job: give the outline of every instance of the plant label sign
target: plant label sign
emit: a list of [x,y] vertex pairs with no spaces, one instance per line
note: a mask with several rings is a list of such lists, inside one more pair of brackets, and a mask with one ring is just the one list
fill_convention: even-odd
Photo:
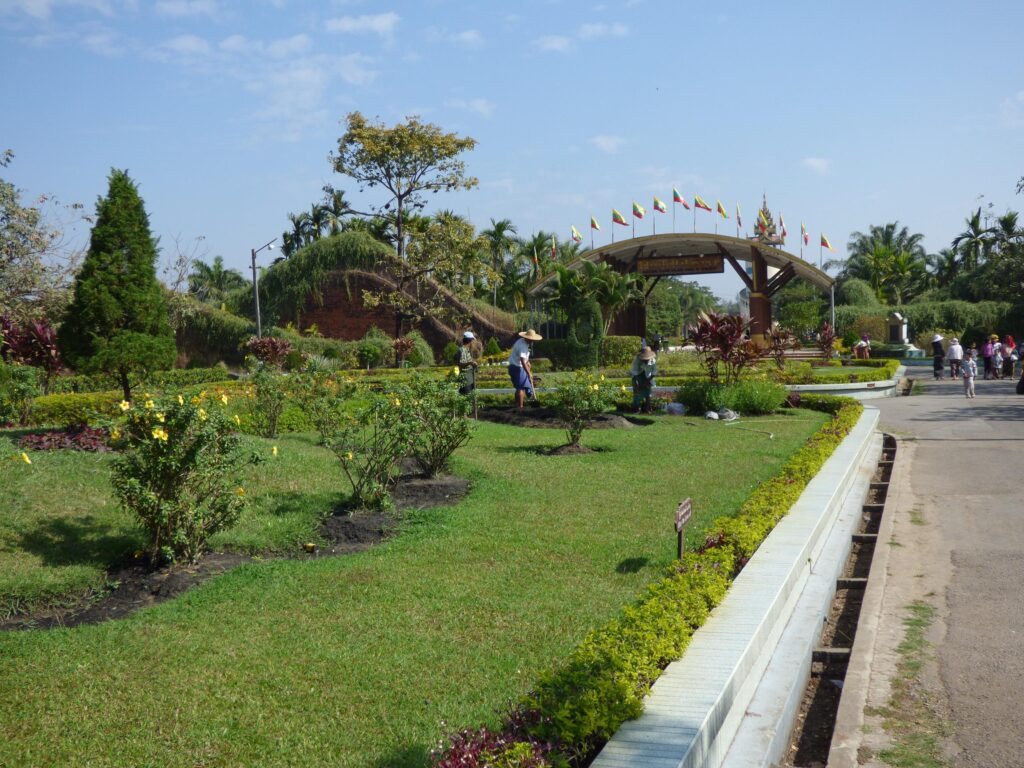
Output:
[[677,533],[677,558],[682,559],[684,548],[684,530],[685,526],[690,520],[692,516],[692,498],[687,498],[678,505],[675,515],[675,529]]

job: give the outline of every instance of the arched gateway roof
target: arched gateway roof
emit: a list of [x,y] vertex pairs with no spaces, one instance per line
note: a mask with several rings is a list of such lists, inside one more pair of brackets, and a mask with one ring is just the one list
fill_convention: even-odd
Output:
[[[639,271],[648,274],[667,274],[692,275],[719,272],[719,268],[701,269],[701,260],[707,256],[709,267],[723,260],[752,262],[754,248],[758,251],[768,266],[783,270],[790,266],[795,275],[827,291],[835,283],[827,273],[794,255],[760,241],[708,233],[671,233],[632,238],[601,246],[584,253],[568,267],[575,270],[585,261],[603,261],[612,263],[622,272]],[[529,291],[533,293],[553,278],[553,273],[537,282]],[[678,266],[679,272],[671,271]]]

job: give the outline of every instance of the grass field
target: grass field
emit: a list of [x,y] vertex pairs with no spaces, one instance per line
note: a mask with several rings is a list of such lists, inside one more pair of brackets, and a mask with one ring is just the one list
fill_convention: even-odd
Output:
[[[541,671],[561,659],[588,631],[612,616],[661,572],[674,555],[673,510],[682,497],[694,498],[693,544],[712,517],[734,512],[758,482],[770,477],[826,418],[823,414],[798,411],[734,425],[661,417],[650,427],[587,432],[583,443],[600,450],[589,455],[548,457],[536,450],[564,442],[561,430],[532,430],[481,423],[473,442],[456,455],[455,469],[474,483],[470,495],[458,505],[408,515],[398,537],[364,554],[306,562],[282,560],[244,566],[173,601],[145,610],[126,620],[71,629],[0,634],[0,765],[179,766],[423,766],[429,749],[450,729],[494,720],[503,703],[526,690]],[[2,488],[4,508],[27,493],[37,496],[0,535],[0,573],[20,562],[14,585],[45,582],[47,573],[73,565],[49,560],[19,544],[18,531],[53,528],[50,551],[61,551],[61,529],[76,530],[92,515],[89,557],[74,567],[97,569],[137,534],[111,503],[102,457],[76,455],[37,456],[30,472]],[[303,538],[343,490],[330,456],[302,435],[279,440],[283,465],[264,464],[249,482],[255,507],[237,528],[218,537],[219,545],[256,548]],[[773,432],[775,437],[743,430],[742,426]]]

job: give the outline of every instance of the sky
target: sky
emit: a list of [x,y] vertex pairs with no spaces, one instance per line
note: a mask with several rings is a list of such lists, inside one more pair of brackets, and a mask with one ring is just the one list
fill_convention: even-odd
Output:
[[[464,159],[480,186],[470,191],[431,196],[430,205],[464,214],[481,230],[493,219],[509,218],[524,237],[543,229],[566,239],[575,225],[589,247],[591,215],[601,222],[595,245],[610,241],[612,207],[628,215],[634,199],[648,210],[636,235],[672,229],[672,189],[727,207],[730,220],[718,219],[720,233],[736,234],[735,207],[739,203],[748,235],[763,195],[790,230],[787,250],[798,254],[800,222],[812,233],[806,259],[817,262],[819,234],[825,233],[841,259],[851,233],[896,220],[923,235],[929,253],[948,246],[975,207],[995,216],[1024,204],[1014,191],[1024,171],[1024,58],[1019,43],[1024,4],[1013,0],[964,3],[936,0],[690,3],[632,0],[613,3],[531,0],[514,2],[288,0],[0,0],[0,70],[5,73],[0,145],[16,157],[0,174],[31,199],[46,193],[93,210],[112,168],[127,169],[139,187],[166,260],[179,248],[244,270],[255,248],[288,229],[287,213],[307,210],[327,183],[343,190],[358,210],[387,202],[332,172],[328,159],[352,110],[392,126],[411,114],[480,142]],[[729,274],[698,278],[727,299],[742,286]],[[699,212],[697,231],[713,231],[717,216]],[[88,228],[82,224],[68,233],[72,242],[87,244]],[[692,215],[678,208],[676,228],[692,230]],[[654,195],[669,203],[669,214],[653,213]],[[630,235],[631,228],[616,227],[616,241]]]

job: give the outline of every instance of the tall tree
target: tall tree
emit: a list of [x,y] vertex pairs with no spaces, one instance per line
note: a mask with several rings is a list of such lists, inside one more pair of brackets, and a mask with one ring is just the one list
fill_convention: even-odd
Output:
[[137,188],[126,172],[114,169],[110,174],[108,194],[97,202],[96,223],[91,232],[90,247],[75,281],[73,298],[58,336],[61,352],[66,362],[81,372],[103,371],[118,377],[125,399],[131,398],[131,375],[171,367],[176,357],[174,334],[169,323],[161,287],[156,278],[157,247],[150,232],[148,216]]
[[965,221],[966,229],[952,240],[952,247],[961,254],[961,261],[963,268],[969,270],[977,267],[982,264],[988,253],[991,243],[992,229],[984,225],[980,207]]
[[222,256],[217,255],[211,265],[199,260],[193,261],[192,270],[188,278],[189,292],[201,301],[219,304],[223,301],[227,293],[233,290],[248,285],[245,277],[238,271],[234,269],[225,269]]
[[492,285],[492,304],[497,307],[497,293],[506,262],[516,244],[517,229],[509,219],[503,219],[496,221],[491,218],[491,227],[482,231],[481,234],[490,256],[492,275],[488,278]]
[[338,151],[330,157],[334,170],[352,178],[360,185],[360,189],[382,187],[392,195],[382,208],[387,211],[394,203],[397,253],[400,260],[405,258],[404,219],[407,209],[419,210],[425,205],[424,194],[472,188],[478,184],[478,179],[466,175],[465,165],[459,156],[475,147],[477,141],[468,137],[462,138],[453,133],[444,133],[438,125],[421,122],[417,116],[406,117],[406,122],[390,127],[368,121],[360,112],[352,112],[346,117],[347,129],[338,142]]

